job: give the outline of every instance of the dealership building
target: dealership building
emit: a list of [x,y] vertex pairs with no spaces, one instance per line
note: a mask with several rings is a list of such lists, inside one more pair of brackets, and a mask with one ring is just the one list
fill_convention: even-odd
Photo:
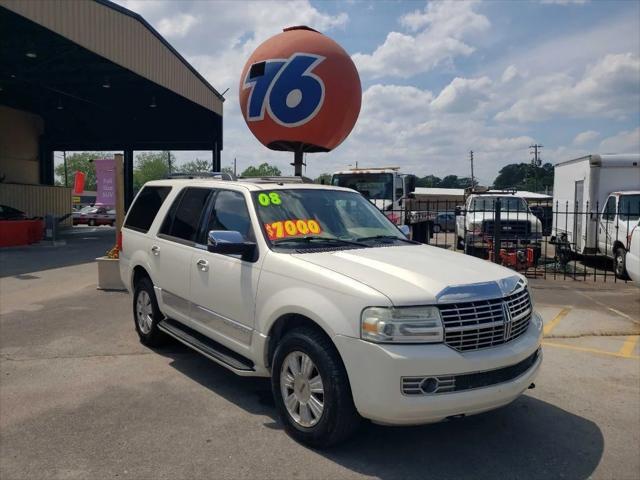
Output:
[[121,151],[124,159],[125,205],[129,205],[133,196],[133,151],[148,150],[211,150],[212,169],[219,170],[222,133],[223,97],[154,29],[141,16],[107,0],[68,1],[64,0],[0,0],[0,203],[25,211],[30,217],[48,214],[65,215],[71,211],[71,188],[54,187],[54,151]]

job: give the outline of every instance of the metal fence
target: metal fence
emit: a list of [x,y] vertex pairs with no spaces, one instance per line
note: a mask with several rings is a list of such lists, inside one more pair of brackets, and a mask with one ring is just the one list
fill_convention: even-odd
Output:
[[568,202],[537,201],[528,203],[518,196],[497,197],[480,195],[466,202],[463,207],[458,202],[410,200],[403,209],[385,208],[384,213],[397,224],[411,225],[413,238],[424,243],[485,259],[519,271],[528,277],[598,281],[626,281],[625,257],[630,245],[631,235],[640,217],[640,197],[636,195],[621,200],[614,205],[609,201],[603,208],[598,204],[593,205]]

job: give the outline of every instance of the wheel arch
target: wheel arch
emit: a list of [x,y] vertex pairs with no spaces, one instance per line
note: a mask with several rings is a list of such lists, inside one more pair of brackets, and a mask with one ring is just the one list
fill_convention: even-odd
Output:
[[321,333],[329,340],[334,347],[337,354],[341,361],[343,361],[331,337],[331,334],[320,324],[304,314],[296,313],[287,313],[280,316],[274,321],[269,330],[267,335],[268,341],[264,352],[265,358],[265,366],[269,368],[272,364],[272,360],[277,346],[281,339],[289,332],[295,329],[304,327],[312,329]]

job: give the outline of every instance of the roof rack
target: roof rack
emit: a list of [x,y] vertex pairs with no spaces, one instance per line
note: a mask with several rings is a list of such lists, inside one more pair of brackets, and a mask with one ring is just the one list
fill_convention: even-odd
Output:
[[237,180],[258,183],[314,183],[312,179],[302,176],[263,176],[261,177],[237,177]]
[[357,172],[360,171],[375,171],[392,170],[396,171],[400,170],[400,166],[387,166],[385,167],[368,167],[370,168],[363,167],[357,168],[359,167],[349,169],[349,171]]
[[228,172],[203,172],[185,173],[177,172],[171,174],[166,177],[172,179],[187,179],[210,178],[219,178],[223,180],[233,181],[237,178],[232,174]]

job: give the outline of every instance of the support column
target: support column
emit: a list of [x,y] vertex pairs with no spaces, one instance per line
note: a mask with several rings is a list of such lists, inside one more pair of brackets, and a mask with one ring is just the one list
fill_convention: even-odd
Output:
[[39,153],[39,179],[41,184],[46,185],[54,185],[54,151],[49,146],[45,138],[40,136]]
[[214,142],[212,153],[212,171],[215,172],[220,172],[221,170],[220,148],[218,142]]
[[134,194],[133,187],[133,149],[124,149],[124,163],[123,167],[124,171],[124,206],[126,212],[133,201]]

